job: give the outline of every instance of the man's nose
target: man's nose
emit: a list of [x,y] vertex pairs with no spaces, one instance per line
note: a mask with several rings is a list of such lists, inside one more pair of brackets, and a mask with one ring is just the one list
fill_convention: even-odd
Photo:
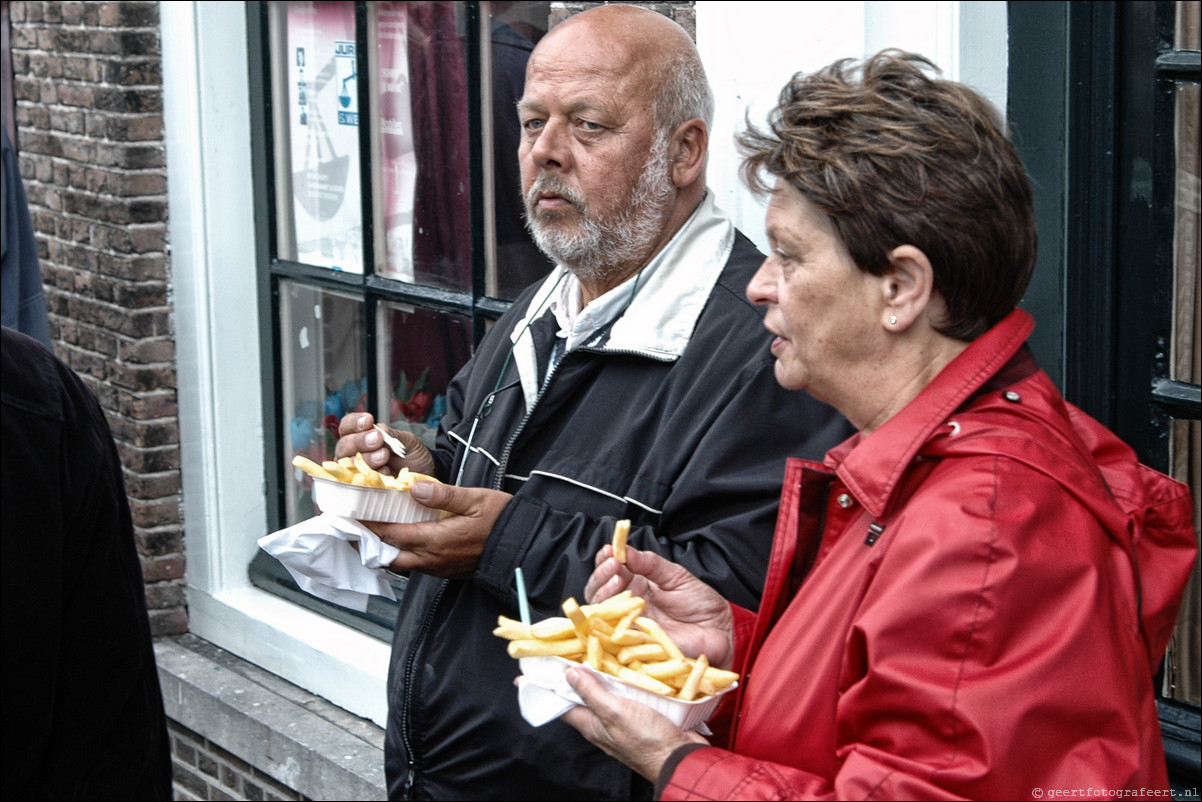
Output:
[[535,164],[541,169],[556,168],[565,169],[570,166],[571,158],[570,148],[568,144],[569,131],[566,122],[553,120],[548,120],[532,143],[530,155]]

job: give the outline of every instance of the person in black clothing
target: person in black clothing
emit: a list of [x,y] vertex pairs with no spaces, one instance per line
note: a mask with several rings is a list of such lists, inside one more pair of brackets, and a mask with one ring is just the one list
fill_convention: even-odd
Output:
[[106,419],[94,394],[75,373],[37,341],[5,326],[0,329],[0,389],[2,541],[3,612],[2,703],[3,757],[0,785],[4,799],[91,799],[152,800],[172,798],[171,761],[165,715],[153,650],[143,584],[119,456]]
[[819,455],[851,434],[849,424],[830,407],[779,386],[761,315],[745,296],[745,287],[764,257],[718,208],[704,178],[714,103],[695,44],[679,25],[652,10],[607,4],[570,17],[541,38],[530,55],[519,109],[522,131],[518,154],[528,224],[538,246],[557,263],[550,275],[528,287],[489,331],[448,389],[448,408],[431,451],[410,432],[394,432],[408,447],[407,459],[391,458],[369,413],[348,414],[341,420],[337,457],[362,453],[369,463],[394,473],[405,467],[442,481],[414,483],[413,498],[455,515],[427,524],[366,524],[402,552],[390,568],[409,573],[393,635],[385,759],[390,798],[422,799],[627,799],[650,796],[650,783],[599,751],[561,720],[533,727],[522,716],[513,682],[518,666],[492,631],[499,615],[518,617],[514,570],[522,567],[533,619],[558,614],[565,598],[581,595],[599,546],[611,539],[617,520],[630,519],[630,543],[682,561],[738,603],[754,607],[762,589],[786,456]]

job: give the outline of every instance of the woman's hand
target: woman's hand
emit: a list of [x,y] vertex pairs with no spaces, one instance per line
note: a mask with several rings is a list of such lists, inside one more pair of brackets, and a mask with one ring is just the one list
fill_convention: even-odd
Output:
[[659,712],[637,702],[609,693],[597,678],[582,670],[569,668],[566,675],[568,683],[579,695],[586,705],[570,708],[561,718],[607,754],[625,764],[654,784],[664,764],[677,747],[690,743],[708,743],[698,733],[682,730]]
[[625,566],[613,558],[612,546],[606,545],[597,553],[596,566],[585,587],[585,597],[595,604],[628,589],[646,600],[646,607],[643,614],[657,621],[687,655],[694,657],[705,653],[710,665],[729,669],[733,656],[733,617],[728,602],[712,588],[693,575],[687,569],[652,552],[628,548]]

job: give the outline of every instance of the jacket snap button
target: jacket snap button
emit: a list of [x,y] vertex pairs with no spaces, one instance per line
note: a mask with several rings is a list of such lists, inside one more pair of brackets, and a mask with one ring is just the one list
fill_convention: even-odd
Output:
[[1020,395],[1016,392],[1012,391],[1007,391],[1003,393],[1004,399],[1013,403],[1018,403],[1021,399]]
[[851,496],[847,493],[842,493],[837,497],[836,501],[839,506],[845,509],[850,507],[853,503]]

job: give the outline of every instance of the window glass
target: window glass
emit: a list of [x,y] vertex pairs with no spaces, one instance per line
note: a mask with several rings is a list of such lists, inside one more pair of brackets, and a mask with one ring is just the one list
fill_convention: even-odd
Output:
[[489,3],[491,13],[490,28],[491,97],[485,98],[491,105],[493,174],[492,202],[495,233],[495,254],[490,263],[496,266],[488,275],[487,293],[495,297],[513,298],[525,287],[546,275],[553,265],[537,248],[526,230],[518,158],[521,131],[516,105],[523,92],[526,64],[534,46],[547,30],[551,4],[546,2],[502,3]]
[[1202,6],[1196,2],[1180,2],[1176,3],[1177,20],[1174,41],[1174,48],[1178,50],[1197,50],[1202,49]]
[[[451,379],[470,358],[476,339],[522,289],[546,275],[553,265],[536,249],[525,226],[518,157],[519,129],[516,104],[522,93],[528,56],[549,27],[550,2],[292,2],[265,3],[267,69],[263,79],[271,99],[259,134],[268,145],[272,181],[263,201],[271,211],[267,270],[279,310],[273,355],[280,379],[274,398],[279,442],[270,449],[280,528],[317,515],[311,496],[311,478],[290,464],[297,453],[319,462],[333,458],[340,417],[360,409],[397,428],[413,431],[432,447]],[[258,585],[328,613],[298,588],[276,560],[261,552],[252,561],[251,577]],[[367,612],[365,630],[376,634],[388,611]]]
[[[1202,238],[1200,218],[1200,86],[1196,83],[1181,83],[1176,86],[1174,111],[1176,179],[1174,189],[1173,274],[1174,288],[1173,333],[1170,378],[1195,385],[1202,383],[1202,316],[1198,307],[1202,291],[1202,272],[1199,267]],[[1193,705],[1202,704],[1199,655],[1202,650],[1199,565],[1195,563],[1193,574],[1182,603],[1181,613],[1166,655],[1163,692],[1167,698]],[[1170,441],[1171,474],[1189,485],[1193,494],[1195,532],[1202,532],[1202,424],[1198,420],[1174,420]],[[1200,3],[1178,2],[1175,46],[1181,50],[1199,50]]]
[[372,120],[379,133],[374,139],[379,159],[372,172],[377,239],[377,273],[390,278],[453,290],[472,290],[470,143],[468,101],[466,4],[423,1],[368,3],[371,51],[379,67],[374,71]]
[[290,465],[294,456],[300,453],[319,463],[333,458],[339,420],[344,413],[366,409],[366,386],[360,334],[363,328],[361,304],[357,298],[308,286],[294,281],[282,281],[280,287],[281,390],[286,430],[282,433],[285,449],[281,464],[285,473],[286,526],[317,515],[312,499],[310,476]]
[[276,119],[277,212],[285,221],[278,227],[277,252],[294,261],[356,273],[363,273],[362,226],[359,151],[358,69],[354,4],[342,2],[296,2],[277,7],[274,17],[277,46],[275,56],[277,74],[287,78],[282,85],[277,81],[276,107],[288,112]]
[[470,356],[472,328],[468,317],[387,302],[380,305],[380,340],[378,348],[381,397],[377,404],[381,418],[397,429],[406,429],[415,433],[432,449],[439,422],[446,409],[446,389],[449,381]]

